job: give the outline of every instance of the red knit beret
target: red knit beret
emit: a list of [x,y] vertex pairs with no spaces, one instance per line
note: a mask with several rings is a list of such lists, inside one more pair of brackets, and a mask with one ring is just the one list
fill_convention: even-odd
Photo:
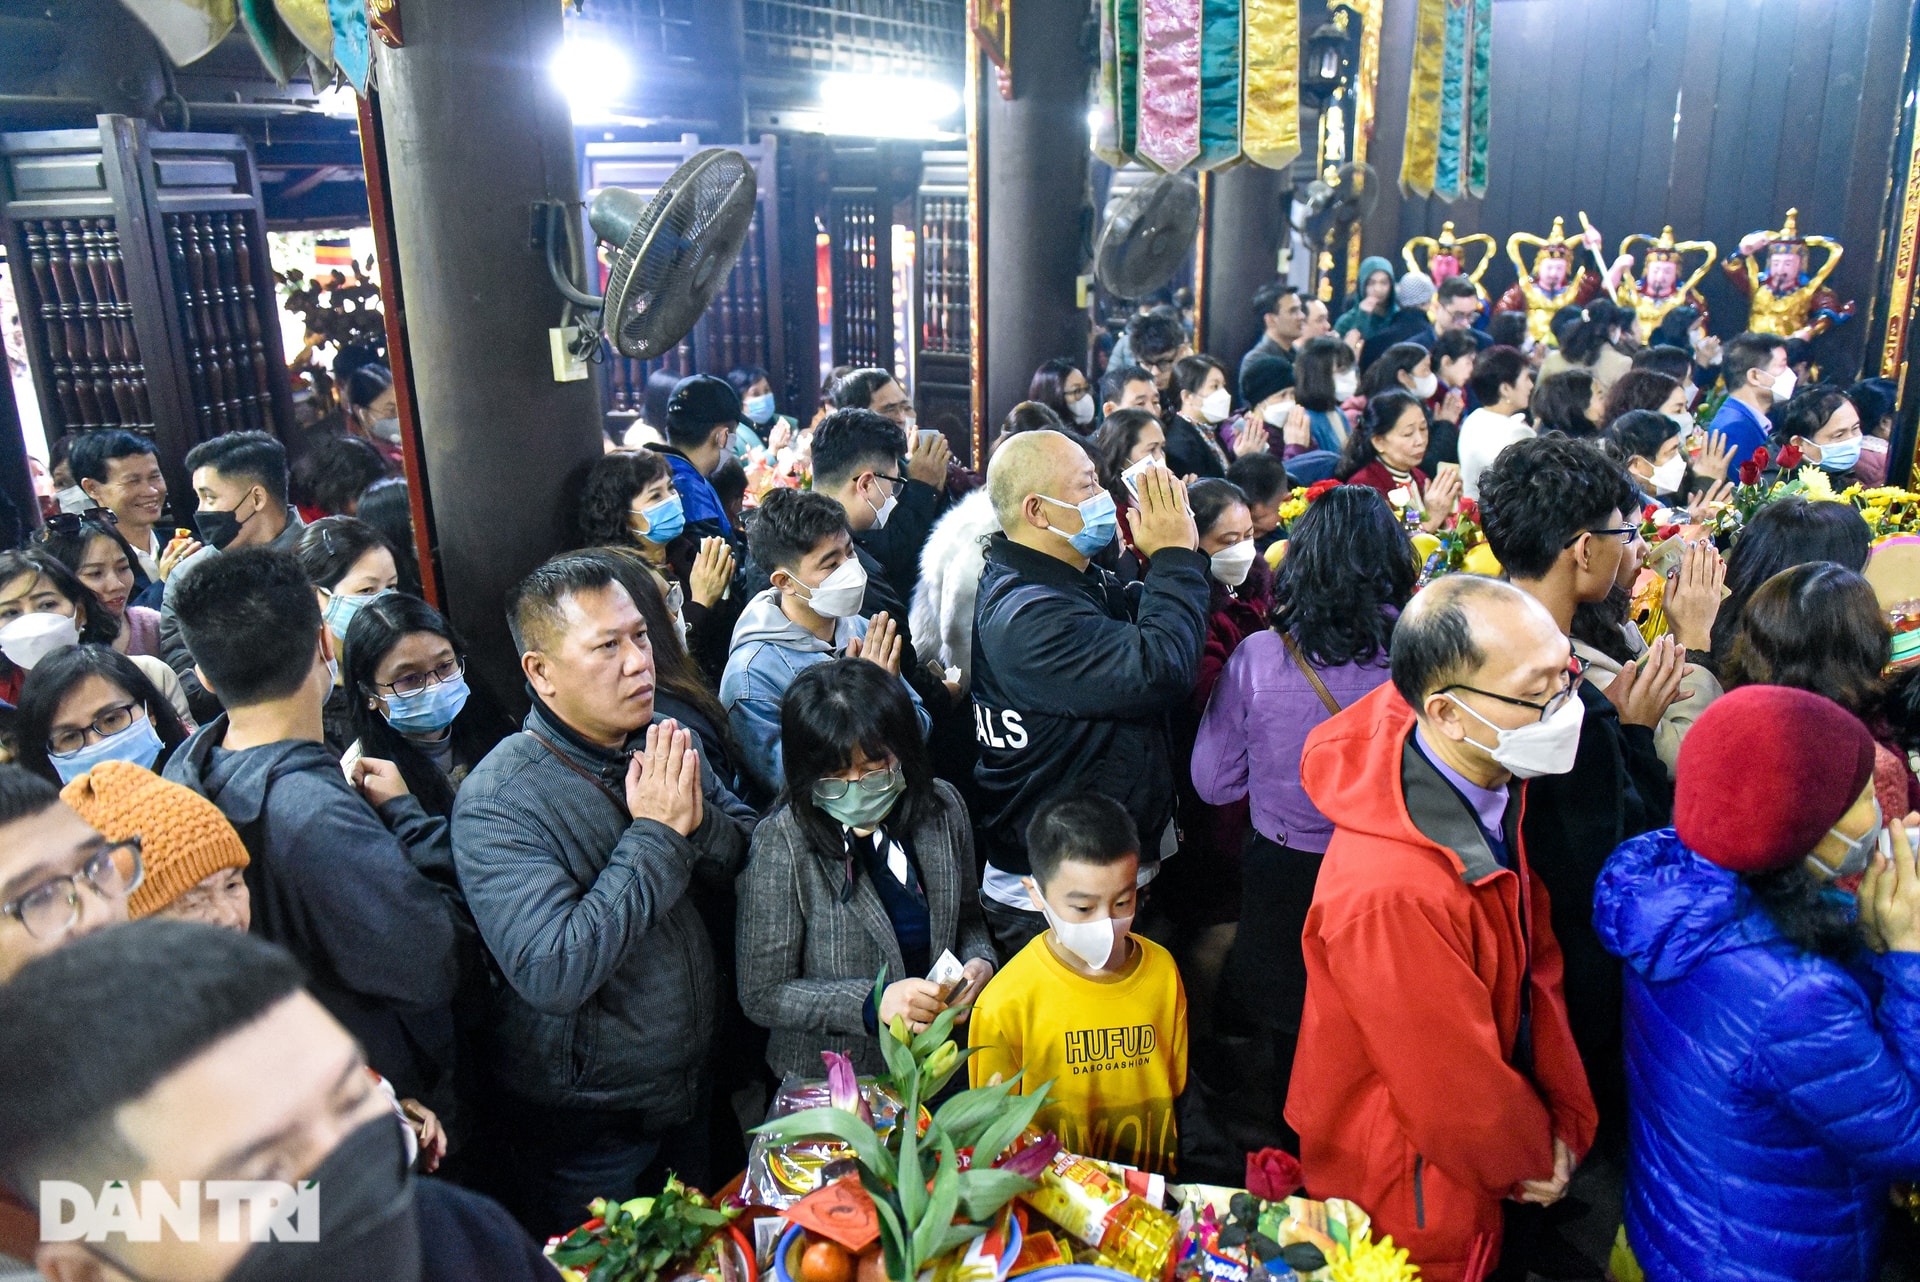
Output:
[[1686,733],[1677,760],[1674,824],[1679,840],[1709,861],[1736,873],[1762,873],[1785,867],[1805,857],[1853,805],[1872,776],[1876,745],[1863,724],[1839,705],[1819,695],[1792,688],[1758,685],[1733,690],[1711,703]]

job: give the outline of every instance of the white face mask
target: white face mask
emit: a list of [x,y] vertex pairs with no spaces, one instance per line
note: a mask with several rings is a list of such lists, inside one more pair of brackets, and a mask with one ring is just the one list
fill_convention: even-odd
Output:
[[866,572],[856,556],[845,561],[824,579],[821,584],[810,589],[793,575],[793,587],[816,613],[826,618],[846,618],[857,614],[864,600],[867,583]]
[[1413,389],[1416,396],[1423,401],[1432,398],[1438,390],[1439,381],[1437,375],[1430,372],[1425,375],[1415,376]]
[[889,484],[884,501],[875,508],[870,499],[864,499],[874,511],[875,517],[871,529],[879,530],[885,527],[892,512],[897,505],[897,496],[892,492],[892,488]]
[[1665,415],[1679,430],[1683,449],[1696,428],[1692,416],[1682,411],[1675,411]]
[[1797,375],[1790,367],[1777,373],[1772,386],[1772,394],[1775,402],[1780,403],[1791,399],[1797,384]]
[[1231,412],[1231,393],[1223,387],[1215,390],[1203,398],[1199,411],[1203,420],[1210,424],[1223,422]]
[[1103,918],[1091,921],[1069,923],[1059,919],[1036,890],[1029,886],[1030,894],[1039,906],[1060,945],[1092,970],[1104,970],[1113,958],[1118,942],[1129,933],[1133,917]]
[[1084,392],[1080,397],[1070,402],[1069,407],[1076,423],[1083,425],[1091,423],[1095,416],[1097,407],[1093,395]]
[[1496,745],[1491,748],[1472,740],[1475,746],[1489,753],[1493,760],[1516,777],[1523,779],[1567,773],[1574,764],[1584,717],[1584,705],[1576,694],[1550,717],[1515,729],[1496,726],[1450,692],[1447,697],[1470,715],[1497,732]]
[[1677,454],[1666,463],[1654,466],[1649,480],[1655,495],[1676,493],[1683,482],[1688,459],[1683,454]]
[[79,644],[78,628],[73,617],[49,612],[36,612],[18,616],[0,628],[0,650],[13,665],[23,671],[30,671],[50,653]]
[[1336,398],[1342,401],[1352,398],[1358,392],[1359,380],[1358,373],[1350,369],[1336,374],[1334,380]]
[[1284,427],[1295,406],[1292,400],[1276,400],[1268,403],[1262,413],[1262,418],[1269,426]]
[[1256,554],[1254,540],[1248,539],[1228,546],[1210,556],[1213,576],[1228,587],[1238,587],[1247,579]]

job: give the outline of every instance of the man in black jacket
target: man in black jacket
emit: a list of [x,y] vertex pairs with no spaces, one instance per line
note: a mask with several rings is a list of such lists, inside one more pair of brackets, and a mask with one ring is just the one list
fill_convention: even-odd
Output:
[[[1583,724],[1573,769],[1530,782],[1523,831],[1538,876],[1550,895],[1554,931],[1562,948],[1569,1020],[1601,1113],[1603,1133],[1624,1123],[1624,1086],[1620,1040],[1622,984],[1619,962],[1602,946],[1593,925],[1593,894],[1600,869],[1621,841],[1669,824],[1673,797],[1667,773],[1655,750],[1654,729],[1676,696],[1685,667],[1683,650],[1670,638],[1661,637],[1641,661],[1627,664],[1604,691],[1582,682]],[[1556,435],[1521,440],[1502,451],[1482,475],[1480,505],[1487,542],[1514,584],[1541,602],[1570,636],[1577,607],[1605,599],[1616,580],[1635,572],[1643,555],[1634,489],[1626,472],[1593,444]]]
[[1203,652],[1211,583],[1183,486],[1168,470],[1152,468],[1140,477],[1140,505],[1130,518],[1136,546],[1150,565],[1143,582],[1126,586],[1088,561],[1114,537],[1113,506],[1086,451],[1058,432],[1040,431],[1010,437],[994,455],[988,473],[988,490],[1003,532],[991,538],[976,605],[971,689],[981,760],[975,774],[983,800],[977,823],[986,864],[982,905],[1002,956],[1010,957],[1046,927],[1021,885],[1029,873],[1025,842],[1026,824],[1042,803],[1063,792],[1096,791],[1125,804],[1141,836],[1143,875],[1149,877],[1172,842],[1173,768],[1167,714],[1191,695]]
[[[0,990],[0,1063],[6,1066],[6,1089],[0,1092],[0,1181],[35,1202],[58,1180],[80,1186],[86,1200],[59,1195],[44,1209],[63,1219],[88,1203],[105,1212],[108,1185],[117,1181],[155,1232],[143,1234],[98,1223],[99,1239],[46,1241],[36,1250],[45,1277],[380,1279],[388,1282],[552,1282],[556,1275],[535,1244],[494,1202],[443,1181],[409,1174],[401,1122],[352,1038],[302,987],[302,967],[285,951],[239,932],[196,922],[153,919],[89,935],[34,962]],[[285,1215],[269,1214],[258,1198],[266,1192],[284,1200]],[[180,1204],[185,1216],[154,1212],[161,1197]],[[249,1223],[270,1236],[250,1241]]]
[[[936,431],[917,432],[910,399],[892,375],[880,369],[861,369],[844,376],[832,390],[836,410],[858,409],[871,411],[899,427],[906,447],[897,460],[902,463],[896,506],[886,522],[863,528],[855,523],[856,541],[882,566],[897,598],[910,602],[919,574],[919,557],[935,521],[947,509],[950,450],[944,437]],[[894,619],[903,620],[905,614],[893,614]]]

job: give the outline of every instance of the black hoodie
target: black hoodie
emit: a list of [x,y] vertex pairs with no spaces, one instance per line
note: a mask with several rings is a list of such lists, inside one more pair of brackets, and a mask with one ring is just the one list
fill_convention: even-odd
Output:
[[430,817],[410,795],[375,809],[347,782],[339,763],[320,742],[293,739],[236,751],[220,747],[229,727],[225,714],[200,729],[174,753],[163,775],[211,799],[238,831],[252,859],[244,874],[252,900],[252,933],[286,947],[305,967],[310,992],[360,1041],[371,1066],[389,1080],[401,1098],[422,1098],[438,1109],[453,1056],[452,1000],[457,979],[454,916],[431,876],[452,882],[448,822]]

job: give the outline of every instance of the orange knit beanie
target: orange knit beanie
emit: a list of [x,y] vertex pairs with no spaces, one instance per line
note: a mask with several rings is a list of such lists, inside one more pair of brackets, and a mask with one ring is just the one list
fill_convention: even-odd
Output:
[[165,908],[217,870],[247,867],[250,856],[230,822],[214,804],[194,791],[127,762],[109,761],[95,767],[63,788],[60,797],[110,842],[141,838],[144,879],[129,898],[129,916],[137,920]]

